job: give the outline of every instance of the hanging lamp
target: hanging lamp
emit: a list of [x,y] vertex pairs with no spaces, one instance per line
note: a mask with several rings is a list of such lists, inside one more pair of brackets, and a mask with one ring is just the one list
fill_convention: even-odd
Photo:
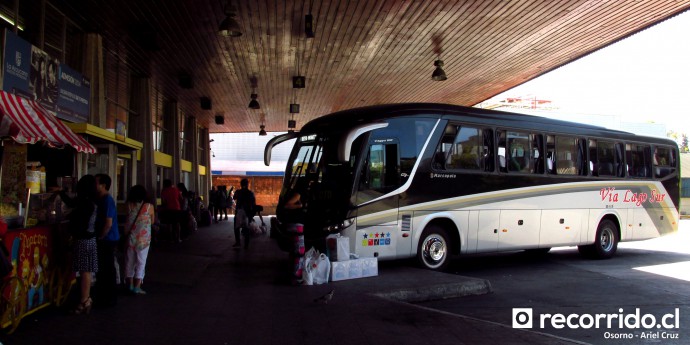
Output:
[[432,74],[432,80],[437,81],[442,81],[447,80],[447,77],[445,72],[442,68],[444,65],[444,61],[439,59],[434,62],[434,66],[436,66],[436,67]]

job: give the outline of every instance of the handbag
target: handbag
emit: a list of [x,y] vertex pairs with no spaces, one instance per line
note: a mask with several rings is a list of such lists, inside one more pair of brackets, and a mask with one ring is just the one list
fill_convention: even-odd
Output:
[[131,233],[134,229],[137,220],[138,220],[140,213],[141,215],[141,210],[142,210],[145,203],[146,202],[142,202],[142,203],[139,209],[135,218],[132,222],[129,230],[127,233],[127,234],[131,234]]
[[132,222],[128,234],[130,244],[134,246],[137,250],[141,250],[149,246],[150,242],[145,240],[145,231],[141,231],[134,236],[132,236],[134,228],[143,208],[146,203],[143,201],[140,207],[135,218]]

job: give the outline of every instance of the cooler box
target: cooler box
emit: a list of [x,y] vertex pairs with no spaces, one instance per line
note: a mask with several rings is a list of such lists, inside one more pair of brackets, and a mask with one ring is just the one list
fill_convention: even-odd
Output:
[[336,281],[361,278],[367,277],[378,276],[378,271],[377,258],[368,258],[352,259],[345,261],[331,261],[331,273],[330,275],[331,281]]
[[350,279],[349,276],[349,269],[350,265],[349,265],[351,261],[331,261],[331,270],[330,275],[331,281],[338,281]]

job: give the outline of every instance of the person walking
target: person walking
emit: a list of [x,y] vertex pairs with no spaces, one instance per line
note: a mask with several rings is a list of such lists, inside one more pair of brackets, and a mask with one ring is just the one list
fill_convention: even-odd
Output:
[[180,215],[181,207],[180,203],[182,198],[181,193],[178,188],[175,187],[170,179],[164,179],[163,184],[164,188],[161,192],[161,201],[163,210],[161,214],[161,223],[166,224],[170,227],[174,241],[179,243],[182,242],[180,230]]
[[224,184],[218,188],[216,195],[216,199],[214,203],[217,210],[219,220],[228,220],[227,209],[227,188]]
[[180,238],[186,238],[190,235],[191,231],[189,224],[189,219],[191,215],[189,199],[188,191],[183,182],[177,183],[177,188],[180,192],[180,211],[178,217],[179,217],[180,231]]
[[147,293],[141,287],[145,273],[145,267],[151,241],[151,226],[155,220],[154,205],[148,202],[146,188],[141,185],[136,185],[131,187],[127,197],[128,217],[124,232],[127,237],[126,261],[125,266],[125,279],[131,293],[142,295]]
[[208,208],[211,213],[212,214],[214,223],[218,223],[218,219],[217,214],[218,211],[216,206],[215,203],[217,196],[218,191],[216,187],[217,186],[212,186],[212,188],[209,192],[209,197]]
[[231,186],[227,194],[227,208],[229,209],[229,213],[232,214],[234,214],[234,205],[235,203],[233,197],[234,197],[234,193],[235,187],[233,186]]
[[72,263],[72,270],[79,273],[79,284],[80,302],[72,311],[72,313],[79,314],[88,314],[92,308],[93,302],[90,296],[92,279],[94,273],[98,272],[98,262],[96,236],[95,225],[97,213],[96,197],[96,180],[94,176],[90,175],[84,175],[78,182],[76,188],[76,197],[72,198],[63,190],[59,191],[60,197],[65,204],[73,210],[69,215],[69,225],[70,233],[74,239],[73,246],[73,251],[74,255]]
[[96,279],[96,303],[98,307],[109,307],[114,306],[117,302],[117,275],[115,265],[115,253],[120,236],[118,226],[116,202],[109,192],[112,181],[109,175],[105,174],[96,174],[97,203],[98,209],[95,226],[97,238],[98,260],[99,267]]
[[236,208],[235,220],[234,227],[235,243],[232,247],[240,247],[240,234],[244,234],[244,248],[248,249],[251,235],[249,232],[249,222],[253,219],[255,210],[256,202],[255,195],[249,188],[249,179],[243,178],[240,183],[241,188],[234,193],[233,199],[235,200]]

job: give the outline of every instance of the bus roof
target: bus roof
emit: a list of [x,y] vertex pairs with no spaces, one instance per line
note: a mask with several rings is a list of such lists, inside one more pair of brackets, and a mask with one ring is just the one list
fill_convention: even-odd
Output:
[[619,130],[608,129],[604,127],[537,116],[494,110],[439,103],[399,103],[397,104],[384,104],[344,110],[316,118],[303,126],[302,132],[316,132],[333,130],[334,128],[343,129],[364,123],[380,120],[394,116],[413,116],[426,115],[438,118],[454,119],[471,123],[511,128],[549,131],[577,135],[602,137],[677,145],[672,139],[642,136]]

